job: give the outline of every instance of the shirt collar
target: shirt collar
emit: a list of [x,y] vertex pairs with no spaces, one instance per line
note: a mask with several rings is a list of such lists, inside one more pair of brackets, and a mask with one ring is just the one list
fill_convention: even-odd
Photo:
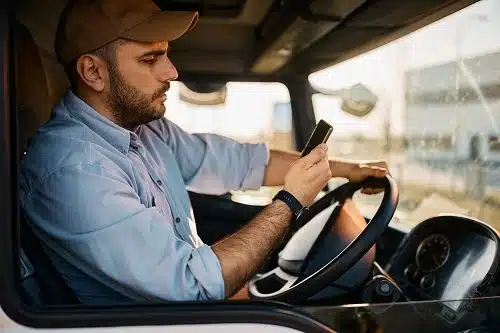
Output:
[[76,119],[82,122],[103,138],[114,147],[125,154],[129,151],[131,141],[137,141],[137,134],[117,125],[102,115],[77,96],[69,89],[63,98],[63,102],[71,117]]

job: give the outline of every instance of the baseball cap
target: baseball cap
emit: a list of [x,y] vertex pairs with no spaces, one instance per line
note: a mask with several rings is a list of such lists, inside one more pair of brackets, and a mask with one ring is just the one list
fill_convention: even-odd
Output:
[[55,49],[58,60],[64,66],[81,55],[95,50],[115,40],[122,38],[140,42],[171,41],[180,37],[196,25],[198,18],[198,12],[176,11],[163,11],[151,0],[70,0],[61,14],[56,33],[55,42]]

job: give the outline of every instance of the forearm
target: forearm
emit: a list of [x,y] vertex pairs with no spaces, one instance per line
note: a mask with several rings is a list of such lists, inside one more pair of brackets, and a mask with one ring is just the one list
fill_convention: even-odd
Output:
[[296,160],[300,158],[300,152],[290,151],[275,150],[271,149],[270,152],[270,156],[268,165],[265,170],[264,181],[263,186],[280,186],[284,184],[284,179],[286,174],[292,165]]
[[[264,186],[279,186],[283,185],[285,175],[293,163],[301,157],[299,152],[292,151],[270,150],[270,156],[269,163],[266,169],[264,177]],[[348,177],[352,170],[358,163],[353,161],[337,159],[330,159],[329,163],[332,177],[341,177],[348,178]]]
[[359,163],[354,161],[345,160],[337,159],[330,159],[329,162],[331,172],[333,177],[349,178],[349,176],[354,168],[359,165]]
[[292,217],[292,211],[282,202],[278,200],[268,206],[250,222],[239,231],[227,238],[213,245],[212,248],[221,263],[223,277],[225,285],[225,294],[227,298],[237,291],[256,273],[270,251],[276,246],[282,238],[289,224]]

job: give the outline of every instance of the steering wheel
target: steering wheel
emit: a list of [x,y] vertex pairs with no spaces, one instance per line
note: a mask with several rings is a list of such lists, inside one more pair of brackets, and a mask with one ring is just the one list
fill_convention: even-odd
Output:
[[[349,182],[338,187],[327,194],[312,205],[309,210],[291,223],[289,230],[278,247],[273,250],[270,255],[264,269],[253,277],[248,284],[249,298],[263,300],[273,300],[294,303],[304,300],[316,294],[335,281],[345,273],[367,253],[384,231],[394,215],[399,199],[399,195],[397,185],[392,177],[387,176],[383,178],[369,178],[362,182]],[[318,259],[316,255],[338,217],[344,202],[352,197],[360,188],[384,188],[384,195],[382,201],[376,213],[357,237],[334,258]]]

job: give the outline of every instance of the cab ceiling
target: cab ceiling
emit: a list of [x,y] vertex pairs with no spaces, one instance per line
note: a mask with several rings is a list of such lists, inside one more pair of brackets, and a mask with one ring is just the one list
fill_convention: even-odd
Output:
[[[465,7],[478,0],[421,0],[415,1],[383,0],[247,0],[234,16],[211,14],[202,15],[196,28],[186,35],[172,44],[171,58],[181,74],[202,75],[217,75],[233,77],[244,76],[264,76],[299,73],[307,74],[344,60],[384,44]],[[18,19],[30,29],[35,41],[47,56],[55,57],[53,49],[53,42],[58,18],[66,0],[25,0],[19,5],[17,13]],[[223,8],[227,7],[228,0],[209,0],[213,6],[220,4]]]

